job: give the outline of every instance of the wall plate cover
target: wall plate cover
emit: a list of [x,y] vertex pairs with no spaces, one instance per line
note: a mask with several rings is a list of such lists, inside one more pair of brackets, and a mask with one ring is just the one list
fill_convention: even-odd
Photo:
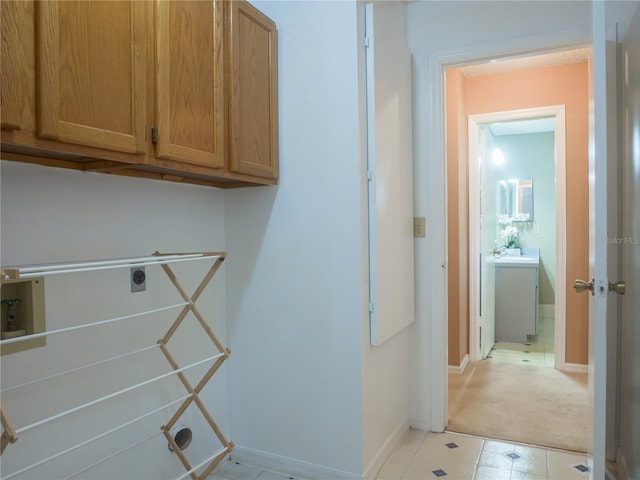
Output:
[[131,289],[131,293],[141,292],[146,290],[146,279],[145,266],[139,267],[133,267],[130,269]]
[[426,235],[426,222],[425,217],[414,217],[414,237],[417,238],[424,238]]

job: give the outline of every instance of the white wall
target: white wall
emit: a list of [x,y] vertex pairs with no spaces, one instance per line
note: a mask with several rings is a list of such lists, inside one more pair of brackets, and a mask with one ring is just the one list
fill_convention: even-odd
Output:
[[[369,39],[368,61],[375,62],[376,68],[370,71],[374,81],[367,88],[376,95],[375,102],[370,99],[369,108],[375,108],[376,112],[365,112],[376,120],[367,137],[375,147],[374,155],[375,204],[369,207],[377,213],[375,239],[369,246],[377,245],[377,251],[372,253],[377,277],[373,293],[379,331],[378,340],[384,340],[376,347],[370,346],[369,316],[364,314],[362,327],[363,383],[363,463],[365,478],[373,478],[409,426],[409,334],[412,328],[405,325],[414,321],[414,292],[412,210],[413,197],[412,182],[412,145],[402,144],[411,141],[412,108],[410,55],[406,46],[404,8],[399,2],[377,2],[366,14],[372,14],[373,33],[367,29],[366,36],[376,36]],[[360,69],[362,86],[365,69],[361,58]],[[409,171],[397,172],[393,170],[404,169],[408,160]],[[365,87],[361,91],[361,105],[364,101]],[[393,58],[393,48],[398,58]],[[397,196],[389,201],[388,196]],[[408,250],[400,254],[399,249]]]
[[591,2],[584,1],[462,2],[435,1],[410,3],[407,7],[407,22],[409,47],[414,55],[414,101],[415,215],[428,218],[426,242],[416,244],[416,264],[417,320],[412,337],[411,423],[415,426],[442,431],[446,424],[446,275],[446,208],[444,159],[443,92],[442,67],[503,56],[528,53],[538,50],[587,44],[590,40]]
[[[1,181],[1,265],[11,265],[147,255],[157,250],[166,252],[223,250],[225,245],[224,192],[210,188],[87,173],[2,161],[0,165]],[[159,267],[147,267],[147,292],[130,294],[129,269],[49,277],[45,279],[47,329],[51,330],[181,302]],[[147,318],[133,319],[103,327],[48,337],[47,346],[1,357],[2,388],[154,344],[177,316],[178,310]],[[23,434],[15,445],[10,445],[2,456],[2,478],[10,473],[162,405],[186,393],[175,379],[171,379]],[[1,395],[4,406],[18,428],[95,398],[171,370],[158,349],[107,366]],[[160,433],[160,426],[168,420],[169,413],[161,413],[18,478],[48,478],[75,471],[151,434],[161,435],[86,473],[85,478],[175,478],[184,470]],[[188,316],[168,346],[182,365],[212,355],[211,343],[205,342],[193,316]],[[222,341],[226,342],[225,269],[224,264],[197,304]],[[229,432],[225,365],[201,394],[208,408],[225,434]],[[194,465],[210,454],[214,438],[199,414],[190,408],[182,421],[194,430],[193,443],[185,453]],[[174,268],[188,292],[192,293],[208,265],[192,263]],[[194,385],[205,372],[200,368],[187,374]]]
[[266,1],[253,3],[277,22],[279,38],[280,186],[270,189],[256,188],[227,193],[227,246],[234,263],[228,265],[228,302],[229,340],[237,360],[230,365],[229,387],[231,420],[237,458],[304,473],[307,478],[359,478],[365,471],[373,473],[390,438],[408,424],[408,338],[406,330],[379,347],[369,346],[365,168],[363,127],[364,121],[363,49],[357,35],[363,20],[361,6],[352,1],[299,2]]
[[[230,345],[239,360],[230,365],[229,390],[233,438],[239,446],[261,453],[265,459],[281,455],[294,464],[305,461],[312,468],[333,467],[336,475],[361,473],[362,465],[362,365],[360,346],[365,285],[363,275],[363,247],[365,239],[362,223],[361,154],[359,143],[356,31],[356,5],[351,2],[273,2],[253,2],[278,25],[279,56],[280,184],[277,188],[244,189],[228,193],[226,227],[229,253],[234,259],[228,273],[228,326]],[[325,28],[331,24],[331,35]]]

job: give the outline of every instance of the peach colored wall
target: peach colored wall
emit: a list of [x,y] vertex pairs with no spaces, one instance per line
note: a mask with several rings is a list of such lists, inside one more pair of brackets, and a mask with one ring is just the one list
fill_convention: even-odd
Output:
[[[449,112],[449,103],[458,104],[461,100],[464,105],[464,119],[469,115],[562,104],[566,106],[567,224],[567,247],[566,324],[566,362],[574,364],[588,364],[588,296],[576,295],[571,286],[573,279],[588,277],[588,177],[588,76],[587,63],[570,65],[541,68],[464,79],[464,94],[462,100],[447,99],[447,114],[454,113],[457,109]],[[466,127],[449,130],[450,123],[453,128],[460,123],[448,118],[447,123],[448,147],[452,137],[467,138]],[[457,179],[448,179],[448,200],[460,193],[453,188],[460,179],[459,175]],[[459,239],[449,236],[449,259],[453,249],[458,247]],[[458,153],[448,155],[448,165],[458,162]],[[460,343],[461,339],[449,337],[449,348]],[[449,286],[455,286],[456,281],[465,281],[460,278],[450,278],[454,272],[450,272]],[[450,210],[449,225],[457,222],[458,218],[452,218]],[[468,230],[459,232],[459,237],[468,236]]]

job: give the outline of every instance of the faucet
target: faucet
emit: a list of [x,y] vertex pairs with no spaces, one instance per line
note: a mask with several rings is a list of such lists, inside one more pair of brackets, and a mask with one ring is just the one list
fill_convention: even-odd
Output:
[[495,258],[499,258],[506,255],[506,250],[502,249],[494,249],[493,252]]

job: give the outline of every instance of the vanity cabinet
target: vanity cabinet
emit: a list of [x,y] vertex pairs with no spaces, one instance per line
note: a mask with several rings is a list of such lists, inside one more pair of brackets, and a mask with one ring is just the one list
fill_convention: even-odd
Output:
[[537,331],[538,307],[539,273],[539,263],[511,263],[507,262],[503,263],[496,262],[495,275],[496,282],[495,295],[495,335],[496,341],[519,343],[527,343],[527,335],[535,335]]
[[2,1],[2,158],[75,169],[223,187],[277,184],[277,31],[274,23],[245,0],[131,1]]

